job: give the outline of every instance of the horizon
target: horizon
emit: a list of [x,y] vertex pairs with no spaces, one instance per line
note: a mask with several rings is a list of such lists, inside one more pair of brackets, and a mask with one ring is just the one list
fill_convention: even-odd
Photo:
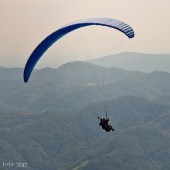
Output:
[[[94,65],[103,67],[108,68],[112,68],[121,69],[127,71],[137,71],[145,73],[157,72],[157,71],[161,72],[165,72],[170,73],[169,65],[170,63],[170,54],[148,54],[136,52],[123,52],[119,53],[102,57],[88,60],[75,60],[66,62],[61,64],[56,67],[46,66],[39,68],[35,68],[33,69],[38,71],[44,69],[58,69],[64,65],[78,62],[87,63]],[[24,72],[24,67],[19,67],[1,66],[0,64],[0,68],[9,69],[22,69]],[[161,60],[159,59],[160,57],[165,60]],[[143,64],[141,66],[141,59]],[[153,61],[154,59],[154,63]]]
[[[170,55],[170,53],[159,53],[161,54],[157,53],[156,54],[152,53],[148,53],[136,52],[131,52],[125,51],[127,52],[122,52],[113,54],[109,54],[106,56],[95,58],[84,60],[73,60],[67,61],[56,66],[57,67],[44,65],[41,67],[36,68],[38,67],[33,68],[36,70],[39,70],[45,68],[57,68],[67,63],[78,61],[86,62],[87,61],[99,60],[103,58],[106,58],[111,56],[115,56],[119,55],[133,53],[131,54],[136,54],[151,55],[156,55],[154,56],[161,55]],[[0,68],[24,68],[25,66],[26,65],[22,66],[16,66],[4,65],[0,65]],[[139,56],[134,56],[137,57]],[[149,57],[151,57],[150,55]]]

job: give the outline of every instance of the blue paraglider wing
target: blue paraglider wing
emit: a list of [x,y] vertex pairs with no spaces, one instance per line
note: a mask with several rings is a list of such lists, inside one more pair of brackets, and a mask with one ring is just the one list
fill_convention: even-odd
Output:
[[116,29],[120,31],[130,38],[133,38],[134,36],[134,32],[132,28],[128,25],[125,23],[121,21],[109,18],[89,18],[87,19],[83,19],[70,24],[63,27],[54,32],[45,38],[34,50],[28,59],[24,70],[24,82],[28,82],[28,80],[34,67],[38,61],[48,48],[54,43],[62,37],[70,32],[79,28],[87,26],[96,25],[110,27]]

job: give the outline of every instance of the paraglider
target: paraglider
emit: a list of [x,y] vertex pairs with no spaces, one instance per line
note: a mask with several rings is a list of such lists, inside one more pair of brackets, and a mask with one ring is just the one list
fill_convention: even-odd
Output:
[[106,118],[100,118],[99,116],[97,117],[100,121],[99,126],[100,126],[107,132],[114,131],[113,127],[107,122],[109,122],[109,118],[107,116],[107,112],[105,112]]
[[113,127],[109,124],[108,123],[109,119],[102,118],[98,117],[99,120],[100,118],[100,121],[99,126],[103,126],[101,127],[107,132],[114,131]]
[[82,27],[91,26],[93,25],[104,26],[116,29],[123,33],[129,38],[133,38],[134,36],[134,32],[132,28],[128,25],[125,23],[121,21],[109,18],[89,18],[87,19],[83,19],[70,24],[60,28],[45,38],[34,50],[28,59],[24,69],[24,82],[28,82],[30,75],[36,64],[41,57],[52,44],[59,40],[59,39],[72,31],[73,31]]

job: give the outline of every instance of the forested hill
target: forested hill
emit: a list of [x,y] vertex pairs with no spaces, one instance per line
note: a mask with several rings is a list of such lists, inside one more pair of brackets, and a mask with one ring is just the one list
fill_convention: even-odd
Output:
[[70,169],[93,170],[123,170],[136,169],[155,170],[170,169],[170,165],[169,161],[170,155],[170,137],[169,133],[170,127],[170,106],[168,105],[158,104],[139,97],[127,96],[112,100],[107,102],[108,114],[111,123],[116,131],[107,133],[100,127],[96,114],[100,116],[104,116],[102,103],[97,103],[91,104],[81,109],[76,110],[73,112],[59,112],[53,111],[32,113],[28,112],[0,112],[0,137],[1,135],[0,146],[1,150],[0,158],[2,162],[10,160],[12,162],[23,162],[28,163],[28,170],[40,169],[43,170],[49,169],[50,170],[56,169],[61,170]]

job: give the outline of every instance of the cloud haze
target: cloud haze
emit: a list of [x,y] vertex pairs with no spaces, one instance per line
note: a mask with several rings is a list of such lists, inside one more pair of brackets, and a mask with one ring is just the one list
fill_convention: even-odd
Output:
[[0,18],[1,25],[0,38],[0,65],[9,66],[24,67],[26,61],[30,54],[40,41],[44,39],[46,36],[62,26],[78,19],[92,17],[108,17],[121,20],[127,23],[133,27],[136,35],[135,38],[130,40],[117,31],[106,28],[93,27],[83,28],[70,34],[70,35],[63,38],[49,49],[44,55],[43,60],[39,62],[38,67],[49,66],[57,66],[57,65],[70,60],[96,58],[113,53],[117,53],[126,51],[130,51],[148,53],[170,53],[169,43],[170,45],[170,32],[169,34],[170,26],[170,0],[142,0],[144,1],[136,0],[106,0],[108,1],[100,0],[69,0],[65,1],[53,0],[19,0],[15,1],[7,0],[1,0],[0,5],[0,9],[1,13]]

